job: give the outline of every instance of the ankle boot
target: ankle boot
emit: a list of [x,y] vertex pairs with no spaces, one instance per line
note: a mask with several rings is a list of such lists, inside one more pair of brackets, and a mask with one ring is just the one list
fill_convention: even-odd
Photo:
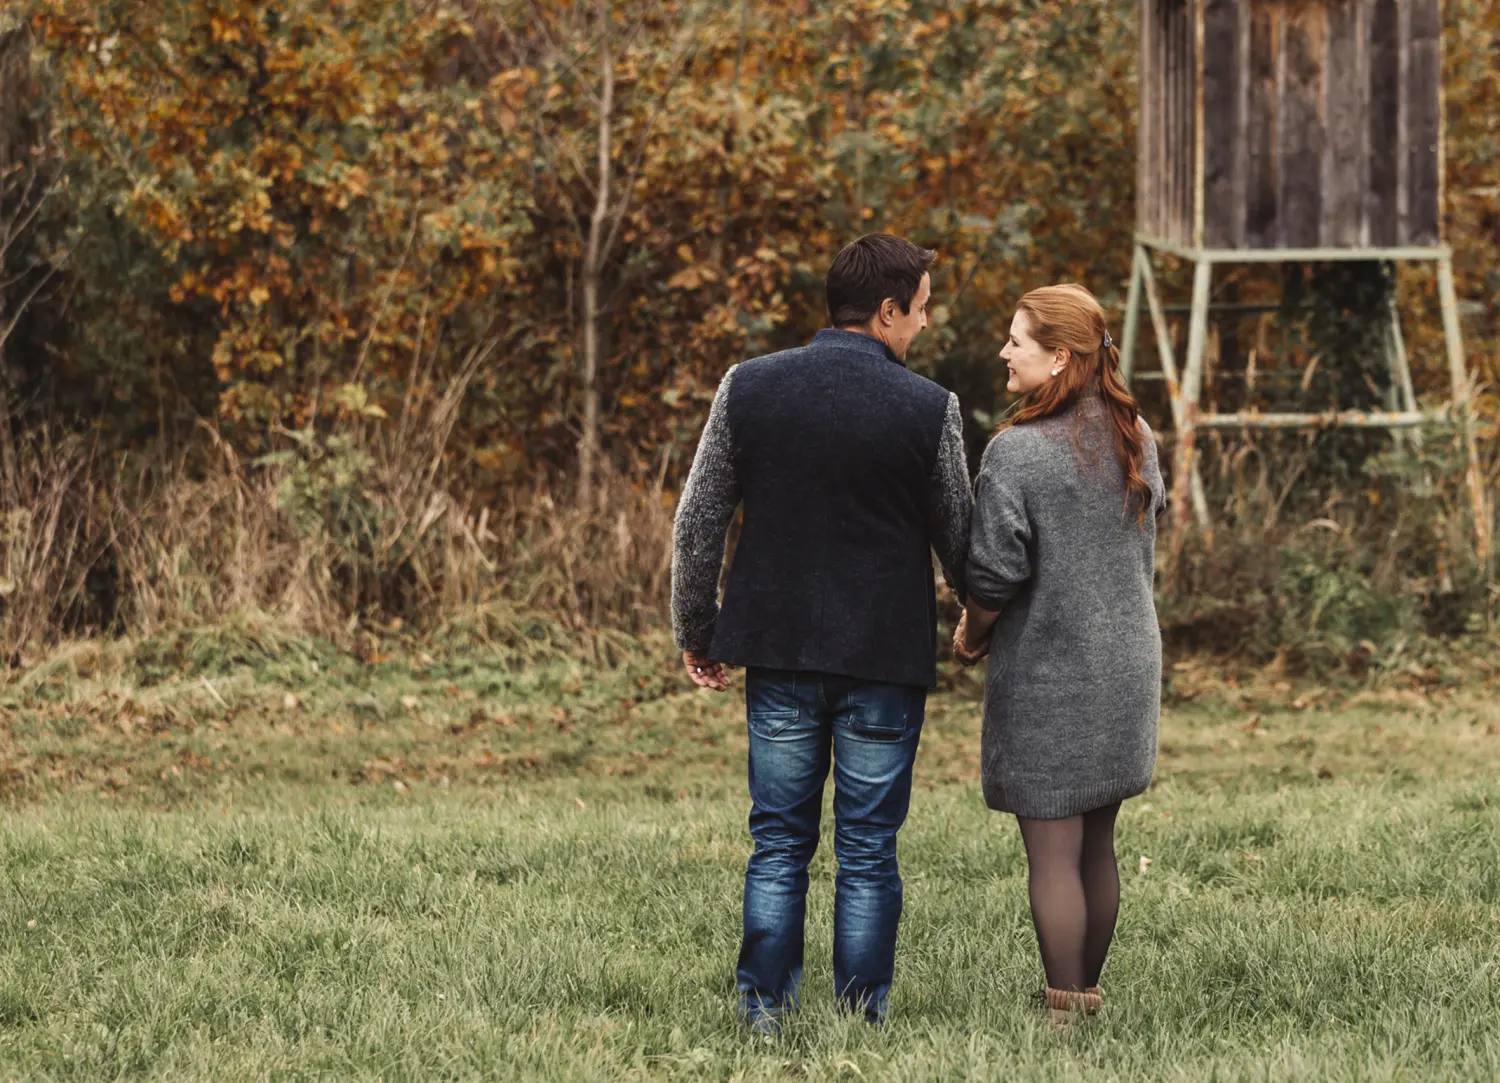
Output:
[[1085,1013],[1089,1015],[1097,1015],[1102,1008],[1102,990],[1100,986],[1095,985],[1086,988],[1084,991],[1085,995],[1095,998],[1094,1000],[1085,1005]]
[[1046,992],[1047,1005],[1053,1025],[1058,1026],[1070,1025],[1082,1017],[1096,1014],[1102,1005],[1101,995],[1096,988],[1090,991],[1063,990],[1047,987]]

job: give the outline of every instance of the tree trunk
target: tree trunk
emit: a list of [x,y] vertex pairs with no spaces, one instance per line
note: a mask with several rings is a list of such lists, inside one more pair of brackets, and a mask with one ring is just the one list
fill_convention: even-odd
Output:
[[598,132],[598,178],[595,206],[592,213],[581,275],[584,311],[582,380],[583,424],[579,447],[579,504],[586,510],[594,509],[599,449],[599,293],[603,258],[602,245],[605,226],[610,213],[611,155],[611,135],[614,77],[609,20],[608,0],[598,0],[599,44],[602,72]]
[[28,43],[21,29],[0,24],[0,497],[6,506],[13,504],[18,480],[9,396],[6,339],[15,315],[3,292],[8,278],[6,257],[28,220],[30,191],[27,156],[28,126],[25,111],[30,103],[28,89],[30,62]]

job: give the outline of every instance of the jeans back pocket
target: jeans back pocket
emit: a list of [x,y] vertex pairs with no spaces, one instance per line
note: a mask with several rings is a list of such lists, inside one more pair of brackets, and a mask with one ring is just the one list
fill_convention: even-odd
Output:
[[782,710],[752,710],[747,712],[748,726],[753,735],[764,739],[775,740],[788,730],[794,728],[801,714],[797,709]]
[[868,683],[857,686],[851,690],[844,722],[848,729],[868,739],[887,741],[900,741],[921,725],[925,714],[925,690],[901,685]]

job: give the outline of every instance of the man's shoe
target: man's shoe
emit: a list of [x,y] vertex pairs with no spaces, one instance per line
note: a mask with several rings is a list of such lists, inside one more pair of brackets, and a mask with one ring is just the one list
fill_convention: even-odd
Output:
[[774,1038],[779,1037],[781,1026],[780,1014],[762,1009],[757,1009],[741,1013],[741,1020],[747,1031],[755,1037]]
[[751,1034],[764,1037],[776,1037],[780,1031],[782,1017],[790,1007],[795,1007],[795,1001],[768,1001],[755,994],[742,994],[738,1007],[738,1016],[741,1022]]

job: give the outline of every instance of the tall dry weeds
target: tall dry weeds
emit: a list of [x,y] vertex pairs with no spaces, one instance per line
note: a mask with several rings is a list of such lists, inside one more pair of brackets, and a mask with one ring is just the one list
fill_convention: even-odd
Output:
[[[321,432],[284,433],[277,453],[247,462],[206,425],[196,446],[176,459],[104,455],[87,438],[34,434],[17,445],[16,483],[0,494],[0,646],[14,664],[65,638],[105,633],[138,637],[250,619],[281,633],[313,635],[361,652],[392,633],[455,647],[489,645],[522,659],[562,653],[607,661],[639,651],[639,636],[659,636],[667,623],[674,496],[662,478],[603,477],[596,507],[586,511],[539,481],[483,499],[448,467],[447,441],[463,386],[459,383],[389,419],[351,409]],[[1176,564],[1161,570],[1163,631],[1173,652],[1212,650],[1318,668],[1361,663],[1420,637],[1493,629],[1500,593],[1474,555],[1466,498],[1451,438],[1432,432],[1425,443],[1374,455],[1357,483],[1330,484],[1314,475],[1315,446],[1302,437],[1221,439],[1204,459],[1216,531],[1186,538]],[[1486,470],[1492,492],[1500,464],[1488,440]]]
[[[140,637],[252,615],[288,633],[312,634],[355,649],[373,632],[398,631],[500,645],[526,653],[566,651],[605,658],[629,649],[624,640],[663,624],[669,587],[673,503],[660,478],[640,481],[605,475],[592,514],[554,497],[545,484],[517,487],[486,503],[450,478],[445,451],[463,384],[458,380],[414,417],[347,416],[324,432],[284,433],[284,450],[247,462],[207,424],[196,447],[174,459],[128,455],[105,459],[85,438],[31,439],[18,448],[17,482],[0,499],[0,651],[21,662],[65,638],[108,633]],[[460,377],[471,378],[481,355]]]
[[[1165,546],[1161,574],[1163,628],[1167,647],[1177,652],[1212,650],[1260,660],[1280,659],[1298,668],[1359,667],[1425,637],[1493,632],[1500,609],[1500,594],[1494,585],[1495,553],[1478,554],[1461,444],[1451,432],[1436,428],[1389,442],[1366,459],[1360,472],[1334,480],[1319,471],[1329,451],[1318,434],[1213,435],[1204,459],[1214,529],[1208,533],[1190,532],[1178,547]],[[1484,468],[1488,491],[1493,495],[1500,469],[1493,440],[1488,440]]]
[[111,550],[110,506],[112,481],[110,464],[99,457],[97,442],[76,434],[59,437],[41,429],[13,448],[4,484],[0,484],[0,654],[17,661],[23,648],[70,632],[91,632],[90,617],[94,616],[91,593],[98,585],[92,574]]

